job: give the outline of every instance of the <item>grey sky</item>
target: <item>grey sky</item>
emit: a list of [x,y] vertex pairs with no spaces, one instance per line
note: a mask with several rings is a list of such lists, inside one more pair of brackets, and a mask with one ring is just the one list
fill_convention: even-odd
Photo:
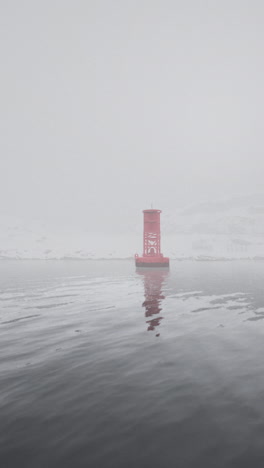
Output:
[[256,0],[180,1],[113,0],[75,1],[0,0],[1,103],[0,110],[1,135],[0,186],[0,211],[14,214],[78,220],[100,208],[100,217],[111,218],[109,214],[116,206],[118,210],[141,210],[152,201],[161,209],[262,190],[264,162],[263,120],[264,98],[264,3]]

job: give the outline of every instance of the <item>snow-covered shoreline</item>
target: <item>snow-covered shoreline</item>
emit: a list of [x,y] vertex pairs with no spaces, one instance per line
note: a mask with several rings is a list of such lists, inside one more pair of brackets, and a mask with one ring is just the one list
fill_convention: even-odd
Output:
[[[164,209],[161,220],[162,224],[162,252],[173,260],[218,261],[252,260],[257,261],[264,261],[264,195],[259,195],[197,205],[183,209]],[[113,222],[110,228],[116,230],[103,232],[103,228],[98,226],[96,218],[91,220],[83,219],[81,223],[75,222],[62,223],[60,219],[56,224],[39,219],[26,219],[0,213],[0,260],[14,259],[21,260],[68,260],[133,259],[135,253],[142,253],[142,214],[135,211],[131,213],[124,213]],[[98,233],[94,230],[98,227]]]

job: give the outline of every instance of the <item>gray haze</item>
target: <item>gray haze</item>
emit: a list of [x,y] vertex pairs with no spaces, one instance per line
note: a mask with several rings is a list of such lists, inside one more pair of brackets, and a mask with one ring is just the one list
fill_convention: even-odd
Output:
[[261,192],[263,184],[264,34],[264,6],[261,0],[175,1],[139,0],[51,0],[42,1],[30,0],[0,0],[1,97],[0,115],[1,127],[0,196],[0,213],[70,222],[81,223],[90,216],[92,226],[104,226],[102,219],[111,224],[113,210],[122,218],[124,212],[137,213],[151,203],[164,210],[210,200]]

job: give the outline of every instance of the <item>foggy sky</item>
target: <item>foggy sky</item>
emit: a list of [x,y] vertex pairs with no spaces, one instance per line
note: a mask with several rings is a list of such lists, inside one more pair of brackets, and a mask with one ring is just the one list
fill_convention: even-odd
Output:
[[263,191],[264,147],[263,135],[264,93],[264,3],[259,0],[192,0],[92,0],[30,0],[0,0],[1,105],[0,110],[0,212],[47,218],[77,220],[90,215],[96,224],[96,210],[102,218],[115,210],[141,210],[151,204],[163,209],[248,193]]

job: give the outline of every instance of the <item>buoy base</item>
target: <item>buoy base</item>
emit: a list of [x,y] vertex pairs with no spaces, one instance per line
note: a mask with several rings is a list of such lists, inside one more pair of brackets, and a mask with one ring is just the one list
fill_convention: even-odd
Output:
[[168,257],[158,256],[149,256],[143,257],[135,256],[135,263],[136,267],[151,268],[156,268],[163,267],[168,268],[169,266],[169,259]]

